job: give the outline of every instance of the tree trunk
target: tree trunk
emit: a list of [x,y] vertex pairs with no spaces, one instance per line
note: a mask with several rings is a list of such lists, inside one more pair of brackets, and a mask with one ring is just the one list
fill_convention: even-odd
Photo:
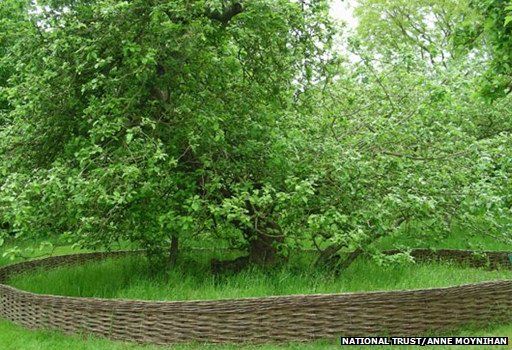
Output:
[[349,253],[340,253],[339,250],[344,246],[339,244],[330,246],[323,251],[318,258],[316,262],[316,266],[326,268],[335,273],[335,274],[339,274],[353,263],[364,251],[360,247]]
[[315,265],[318,267],[334,269],[337,264],[341,258],[339,254],[339,250],[345,245],[337,244],[333,244],[328,247],[320,253],[319,257],[316,260]]
[[213,273],[231,273],[238,272],[250,265],[267,266],[272,266],[279,262],[278,250],[277,249],[276,244],[284,242],[283,236],[275,233],[280,231],[279,225],[269,219],[258,231],[251,229],[245,229],[245,235],[249,240],[248,255],[237,258],[233,260],[229,260],[223,261],[215,259],[211,260],[211,268]]
[[169,258],[168,256],[170,266],[174,266],[175,265],[178,258],[179,250],[179,240],[177,236],[173,235],[171,239],[171,245],[169,251]]
[[268,236],[263,234],[259,234],[254,239],[249,242],[249,262],[253,263],[257,265],[271,265],[276,262],[277,258],[277,249],[275,244],[283,240],[279,240],[272,236]]
[[250,265],[269,266],[276,264],[278,261],[278,254],[276,246],[275,248],[276,239],[275,237],[263,235],[259,235],[249,242],[248,255],[239,257],[232,260],[225,260],[211,259],[211,269],[214,274],[231,273],[236,273],[241,271]]

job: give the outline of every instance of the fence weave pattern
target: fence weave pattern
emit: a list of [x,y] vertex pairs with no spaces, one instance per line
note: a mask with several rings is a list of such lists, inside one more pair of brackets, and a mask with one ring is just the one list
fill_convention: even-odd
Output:
[[[485,325],[491,322],[512,322],[512,280],[480,283],[454,287],[406,291],[312,295],[300,295],[208,301],[187,301],[165,302],[67,297],[35,294],[20,290],[5,284],[11,276],[41,267],[48,268],[128,255],[135,252],[124,252],[75,254],[19,263],[0,268],[0,317],[31,329],[55,329],[70,333],[87,333],[112,339],[163,344],[192,341],[218,343],[304,341],[323,338],[333,338],[341,335],[350,336],[393,335],[416,336],[430,332],[451,330],[466,324]],[[475,266],[496,267],[500,265],[512,267],[509,254],[504,252],[488,252],[485,259],[476,258],[471,251],[443,250],[435,252],[419,249],[411,254],[420,260],[444,259],[468,262]]]

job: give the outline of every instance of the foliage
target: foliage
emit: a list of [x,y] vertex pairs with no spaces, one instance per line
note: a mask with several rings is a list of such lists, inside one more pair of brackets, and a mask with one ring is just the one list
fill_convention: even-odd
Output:
[[226,4],[221,1],[172,2],[152,1],[70,1],[66,2],[48,1],[40,13],[32,12],[34,23],[12,47],[17,73],[10,81],[8,92],[13,110],[5,115],[8,123],[1,129],[2,181],[2,217],[22,236],[63,234],[83,246],[109,245],[118,240],[135,241],[150,249],[159,251],[173,235],[188,238],[206,230],[222,235],[237,235],[258,218],[246,218],[244,203],[249,195],[251,205],[271,208],[270,202],[291,203],[303,190],[303,181],[293,176],[293,144],[285,134],[293,131],[296,117],[293,99],[305,91],[324,64],[315,59],[329,44],[329,23],[321,17],[327,6],[321,1],[304,7],[290,1],[254,1],[227,22],[218,21],[213,14]]
[[[510,96],[497,95],[492,103],[481,98],[476,89],[489,74],[500,81],[506,79],[509,24],[503,11],[502,27],[488,21],[484,31],[498,35],[481,41],[474,26],[484,18],[479,8],[458,0],[419,1],[361,0],[357,13],[361,25],[349,38],[351,59],[344,59],[333,39],[337,29],[327,14],[328,1],[255,0],[250,2],[214,1],[183,1],[55,0],[39,1],[40,7],[17,0],[1,1],[0,12],[20,14],[1,18],[7,34],[0,44],[4,77],[0,82],[8,106],[2,109],[0,119],[0,219],[17,239],[58,236],[85,248],[112,247],[114,243],[128,241],[147,249],[154,256],[165,257],[173,240],[193,244],[206,239],[246,249],[253,262],[266,263],[297,248],[315,246],[328,255],[337,254],[337,263],[346,266],[363,251],[378,255],[374,243],[385,237],[399,236],[415,228],[427,244],[461,226],[469,233],[483,230],[494,238],[510,243],[511,178],[512,168]],[[494,45],[496,54],[488,55],[488,45]]]
[[472,48],[476,46],[483,46],[490,58],[490,66],[487,73],[482,80],[482,91],[487,98],[498,98],[508,94],[512,91],[512,28],[511,24],[512,18],[512,3],[505,0],[487,0],[483,1],[470,1],[471,7],[475,9],[480,15],[477,21],[463,23],[461,27],[459,36],[464,39],[459,41],[459,46],[466,48]]
[[471,23],[479,15],[468,4],[467,0],[423,0],[419,1],[385,0],[361,0],[356,10],[360,23],[357,29],[366,45],[380,52],[385,51],[389,54],[402,55],[407,48],[413,48],[404,54],[416,56],[428,63],[435,66],[447,65],[452,58],[457,55],[456,34],[463,23]]

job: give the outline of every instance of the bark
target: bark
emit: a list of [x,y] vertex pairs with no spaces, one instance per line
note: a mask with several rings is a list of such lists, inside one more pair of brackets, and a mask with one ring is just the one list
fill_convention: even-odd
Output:
[[235,16],[243,12],[243,7],[241,3],[242,2],[234,2],[229,6],[223,9],[223,11],[217,11],[206,15],[210,18],[218,21],[225,25]]
[[211,268],[213,273],[236,273],[251,265],[264,266],[273,266],[281,261],[276,245],[283,242],[283,236],[281,235],[272,234],[269,232],[279,232],[278,224],[268,219],[264,226],[256,232],[251,229],[245,229],[244,236],[248,237],[249,241],[248,251],[248,255],[237,258],[233,260],[221,260],[213,259],[211,262]]
[[[317,267],[322,267],[327,268],[338,274],[347,268],[360,256],[364,253],[364,248],[383,237],[386,233],[390,233],[390,231],[386,232],[382,232],[378,234],[374,234],[362,242],[360,247],[349,253],[341,253],[340,250],[347,245],[343,244],[334,244],[328,247],[320,253],[320,255],[315,263]],[[410,219],[410,216],[403,216],[395,220],[393,227],[396,230],[401,224]]]
[[350,266],[364,251],[362,248],[358,248],[353,251],[349,253],[343,254],[338,251],[345,245],[332,245],[325,249],[320,255],[316,262],[316,266],[326,268],[330,270],[336,274],[340,274],[344,270]]
[[[213,11],[205,12],[203,15],[213,20],[219,21],[223,26],[227,25],[232,18],[244,11],[243,5],[241,0],[239,1],[231,1],[228,6],[223,6],[222,11]],[[174,22],[184,23],[189,23],[189,19],[177,16],[169,11],[164,10],[168,17]]]
[[170,249],[169,250],[169,255],[168,259],[170,267],[175,265],[178,258],[179,252],[179,240],[177,236],[172,236]]
[[321,267],[334,268],[341,258],[339,252],[339,250],[345,245],[338,244],[334,244],[321,251],[321,252],[315,263],[316,267]]
[[254,237],[249,243],[249,258],[250,262],[260,265],[272,265],[277,262],[278,258],[277,244],[283,243],[284,239],[281,229],[277,223],[270,219],[263,220],[263,225],[260,224],[260,229],[256,230]]

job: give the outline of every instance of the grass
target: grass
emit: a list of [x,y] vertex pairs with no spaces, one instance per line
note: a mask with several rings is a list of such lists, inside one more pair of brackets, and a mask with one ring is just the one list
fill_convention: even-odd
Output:
[[486,228],[482,227],[480,232],[469,232],[461,228],[454,225],[451,232],[448,236],[441,236],[437,237],[430,235],[428,229],[424,229],[412,226],[403,232],[399,232],[395,235],[385,237],[377,242],[377,246],[381,249],[393,249],[405,246],[412,248],[419,248],[434,247],[438,249],[458,249],[477,250],[506,251],[512,251],[511,244],[481,232],[485,232]]
[[303,254],[289,262],[286,266],[269,271],[253,268],[234,275],[220,277],[210,273],[208,262],[211,256],[208,252],[195,252],[187,254],[176,268],[171,269],[166,273],[151,273],[146,259],[142,256],[114,259],[77,266],[63,267],[48,271],[40,270],[15,277],[9,283],[19,288],[37,293],[87,297],[118,298],[156,300],[180,300],[217,299],[266,296],[273,295],[326,293],[443,287],[461,284],[501,279],[512,279],[512,270],[505,269],[493,271],[440,263],[425,263],[379,266],[371,260],[360,259],[353,263],[341,276],[337,277],[308,268],[312,260],[311,254]]
[[[33,259],[42,258],[50,256],[73,254],[81,252],[91,252],[91,250],[81,249],[75,248],[69,245],[57,245],[52,247],[47,245],[40,247],[39,242],[30,240],[25,241],[16,242],[9,242],[9,241],[0,247],[0,266],[10,264],[29,259]],[[3,252],[8,250],[15,245],[21,250],[22,254],[15,257],[14,258],[3,256]],[[34,247],[27,252],[26,249]]]
[[[369,260],[358,260],[340,277],[336,278],[308,268],[313,258],[305,254],[293,257],[287,266],[265,272],[258,269],[249,270],[234,276],[216,277],[209,273],[208,264],[211,254],[206,252],[187,253],[179,265],[167,273],[151,273],[146,260],[142,257],[115,259],[92,263],[83,266],[65,267],[47,271],[37,271],[14,278],[11,282],[18,287],[35,292],[77,296],[158,300],[182,300],[251,297],[273,295],[403,289],[428,288],[499,279],[512,279],[512,270],[489,271],[440,263],[380,266]],[[190,344],[167,347],[147,346],[135,344],[129,344],[82,336],[67,336],[57,332],[26,330],[4,321],[0,321],[0,349],[47,350],[59,349],[108,350],[126,349],[130,350],[195,349],[229,350],[233,349],[256,350],[279,349],[287,350],[298,349],[340,349],[336,340],[303,344],[226,346],[197,344]],[[447,336],[512,336],[512,325],[492,325],[485,329],[466,328]],[[477,239],[469,244],[491,250],[503,250],[508,248],[487,238]],[[454,238],[449,237],[439,246],[445,248],[469,248],[466,241],[464,246]],[[366,347],[341,347],[351,349],[392,349],[385,346]],[[63,254],[74,252],[69,247],[61,247],[54,253]],[[446,347],[431,347],[442,350],[462,348],[454,346]],[[391,238],[386,244],[391,248],[397,245]],[[218,252],[214,255],[226,257],[226,252]],[[400,347],[400,349],[419,349],[419,347]],[[0,258],[0,265],[9,262]],[[493,349],[504,349],[510,347],[493,347]]]

